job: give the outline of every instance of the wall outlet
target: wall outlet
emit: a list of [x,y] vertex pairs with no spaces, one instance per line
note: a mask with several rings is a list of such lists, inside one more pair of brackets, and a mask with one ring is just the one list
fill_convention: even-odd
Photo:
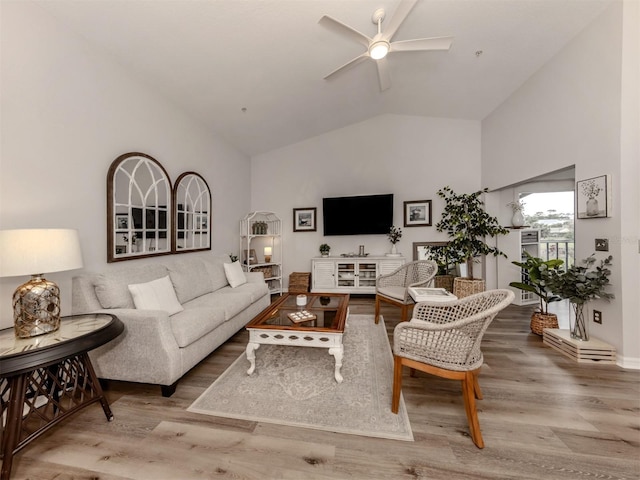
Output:
[[595,310],[593,310],[593,319],[594,323],[601,324],[602,324],[602,315],[601,311]]
[[608,252],[609,250],[609,243],[608,239],[595,239],[595,250],[598,251]]

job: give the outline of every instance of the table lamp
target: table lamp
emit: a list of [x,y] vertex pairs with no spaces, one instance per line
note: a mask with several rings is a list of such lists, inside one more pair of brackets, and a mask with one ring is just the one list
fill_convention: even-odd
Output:
[[16,337],[27,338],[55,331],[60,327],[60,290],[56,284],[43,278],[43,274],[77,269],[83,267],[78,231],[69,229],[22,229],[0,231],[0,276],[5,277],[31,275],[32,279],[18,287],[13,294],[14,326]]
[[264,251],[265,263],[270,263],[271,261],[272,251],[272,247],[268,246],[266,246],[265,248],[264,246]]

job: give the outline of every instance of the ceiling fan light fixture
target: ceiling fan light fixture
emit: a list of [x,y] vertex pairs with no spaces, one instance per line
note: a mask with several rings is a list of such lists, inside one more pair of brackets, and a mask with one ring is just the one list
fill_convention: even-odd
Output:
[[372,59],[377,60],[381,59],[385,57],[389,51],[390,46],[389,43],[383,40],[381,40],[371,44],[369,48],[369,54]]

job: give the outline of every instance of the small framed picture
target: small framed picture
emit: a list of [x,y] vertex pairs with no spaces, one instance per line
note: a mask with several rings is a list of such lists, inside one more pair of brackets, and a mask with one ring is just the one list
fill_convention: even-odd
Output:
[[611,177],[607,175],[603,175],[598,177],[582,180],[576,182],[576,204],[577,218],[582,219],[605,218],[610,216],[611,208]]
[[251,249],[250,248],[248,260],[247,257],[247,251],[243,249],[244,264],[249,264],[249,265],[258,263],[257,257],[255,249]]
[[115,220],[116,230],[128,230],[129,228],[129,218],[128,214],[116,214],[115,216]]
[[420,200],[418,201],[404,201],[404,227],[425,226],[432,226],[432,200]]
[[127,246],[125,245],[116,245],[115,248],[115,254],[117,255],[122,254],[126,254],[127,252]]
[[293,231],[296,232],[312,231],[316,231],[316,208],[315,207],[311,208],[293,208]]

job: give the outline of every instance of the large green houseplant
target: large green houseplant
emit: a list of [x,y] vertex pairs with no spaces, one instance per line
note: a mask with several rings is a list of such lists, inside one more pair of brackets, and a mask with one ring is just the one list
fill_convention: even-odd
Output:
[[513,264],[521,268],[526,274],[526,282],[511,282],[509,286],[528,292],[530,292],[539,297],[539,305],[537,310],[532,314],[530,327],[533,333],[542,336],[544,328],[558,328],[557,315],[548,312],[548,304],[563,299],[559,296],[554,294],[549,285],[549,281],[552,275],[560,272],[563,265],[564,261],[560,259],[553,259],[545,260],[533,256],[524,250],[525,258],[525,262],[512,261]]
[[575,323],[571,333],[572,337],[581,340],[589,340],[584,317],[584,304],[593,299],[613,299],[614,295],[604,290],[610,285],[609,278],[611,271],[609,267],[612,262],[612,256],[608,256],[600,261],[599,265],[594,266],[596,261],[595,253],[580,262],[569,267],[565,272],[554,272],[549,276],[548,285],[553,292],[561,297],[570,301],[575,314]]
[[[485,210],[481,196],[489,190],[485,188],[470,194],[457,194],[447,185],[438,191],[437,195],[444,199],[445,205],[441,220],[436,224],[436,229],[441,232],[445,232],[449,235],[450,239],[446,249],[449,260],[456,263],[465,263],[467,267],[467,279],[474,280],[473,265],[475,257],[482,255],[507,256],[497,248],[489,245],[485,241],[485,237],[493,237],[507,234],[508,230],[500,225],[496,217],[490,216]],[[482,280],[482,290],[485,284]]]

